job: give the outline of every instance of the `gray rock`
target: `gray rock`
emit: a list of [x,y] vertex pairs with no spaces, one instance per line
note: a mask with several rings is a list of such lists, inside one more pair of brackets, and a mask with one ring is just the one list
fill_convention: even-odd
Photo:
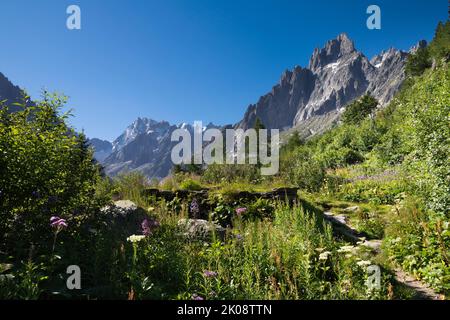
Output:
[[[103,159],[97,158],[105,168],[106,175],[115,176],[121,173],[139,171],[149,178],[164,178],[169,174],[172,167],[171,154],[172,149],[179,142],[171,142],[171,136],[173,131],[180,128],[184,128],[193,134],[193,127],[188,124],[172,125],[165,121],[157,121],[146,118],[138,118],[115,140],[112,143],[112,151]],[[212,124],[208,124],[206,128],[219,128]],[[103,149],[98,149],[94,146],[97,156]]]
[[189,239],[194,240],[210,240],[214,233],[222,240],[225,234],[225,229],[220,226],[205,220],[197,219],[181,219],[178,223],[178,227],[179,227],[183,235]]
[[117,201],[112,205],[104,207],[101,211],[105,216],[105,222],[108,228],[114,232],[120,234],[122,238],[127,237],[133,234],[142,234],[142,228],[141,224],[148,216],[147,212],[142,208],[138,207],[134,202],[127,200],[121,200]]
[[348,207],[344,209],[344,211],[349,212],[357,212],[359,210],[359,206],[350,206],[352,207]]
[[94,157],[97,161],[101,162],[105,160],[112,152],[113,146],[111,142],[104,140],[102,140],[95,138],[89,140],[90,147],[91,146],[94,150]]

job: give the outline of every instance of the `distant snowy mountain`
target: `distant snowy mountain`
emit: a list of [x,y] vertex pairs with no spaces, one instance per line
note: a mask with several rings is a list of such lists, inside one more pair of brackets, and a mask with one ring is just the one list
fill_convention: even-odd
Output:
[[[105,155],[96,151],[96,158],[104,165],[106,173],[112,177],[122,172],[139,171],[152,178],[162,178],[168,175],[173,165],[171,159],[171,150],[178,142],[171,142],[171,136],[173,131],[179,128],[184,128],[193,134],[193,126],[185,123],[178,125],[172,125],[165,121],[157,121],[146,118],[139,118],[129,125],[125,130],[117,139],[112,142],[110,152],[105,158],[101,159],[97,156]],[[204,129],[219,127],[212,124],[208,124]],[[105,148],[100,150],[106,150]]]

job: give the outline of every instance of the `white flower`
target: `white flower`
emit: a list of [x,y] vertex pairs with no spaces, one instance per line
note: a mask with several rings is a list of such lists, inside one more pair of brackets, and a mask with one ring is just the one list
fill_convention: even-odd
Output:
[[144,235],[131,235],[131,236],[127,238],[128,243],[129,242],[136,243],[146,238],[145,237]]
[[367,260],[360,260],[362,261],[358,261],[356,264],[361,267],[368,266],[370,266],[372,264],[371,261]]
[[350,253],[354,250],[354,246],[342,246],[339,250],[338,248],[338,252],[341,253]]
[[324,252],[319,255],[319,260],[327,260],[329,255],[331,255],[331,252],[327,251]]

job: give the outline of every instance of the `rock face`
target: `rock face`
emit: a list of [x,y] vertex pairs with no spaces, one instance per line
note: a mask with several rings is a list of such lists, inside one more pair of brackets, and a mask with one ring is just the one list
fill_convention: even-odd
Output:
[[96,138],[89,140],[89,143],[93,148],[95,152],[94,155],[95,159],[96,159],[101,162],[105,160],[112,152],[113,146],[111,142],[105,140],[101,140]]
[[[193,136],[193,126],[184,123],[179,125],[172,125],[165,121],[160,122],[146,118],[137,118],[112,144],[112,149],[110,154],[103,160],[98,159],[105,167],[106,173],[112,177],[122,172],[137,171],[141,172],[150,178],[162,178],[168,175],[173,165],[171,159],[171,154],[172,148],[179,142],[171,142],[171,136],[173,131],[179,128],[183,128],[188,130]],[[218,128],[212,124],[210,124],[202,129],[213,128]]]
[[369,92],[379,101],[381,106],[386,105],[398,90],[404,79],[404,66],[408,53],[393,49],[383,52],[370,60],[360,52],[356,50],[354,44],[346,34],[341,34],[336,39],[328,41],[324,48],[315,50],[310,60],[308,68],[295,67],[292,71],[286,71],[281,75],[280,83],[273,87],[271,92],[261,97],[257,103],[249,106],[243,118],[236,126],[244,129],[253,127],[256,117],[259,117],[267,128],[273,128],[284,130],[312,123],[310,119],[331,115],[337,119],[345,106],[352,101]]

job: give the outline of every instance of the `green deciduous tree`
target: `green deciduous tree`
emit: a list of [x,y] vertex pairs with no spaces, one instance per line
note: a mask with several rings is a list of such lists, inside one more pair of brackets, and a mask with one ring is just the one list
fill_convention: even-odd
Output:
[[370,95],[364,95],[363,97],[355,101],[347,106],[342,116],[342,121],[346,124],[357,124],[366,118],[371,115],[378,105],[378,101]]
[[48,238],[52,236],[49,222],[51,215],[66,218],[73,229],[83,218],[93,205],[94,185],[98,178],[100,169],[93,159],[93,152],[89,147],[84,134],[77,133],[65,123],[69,114],[60,114],[67,98],[45,93],[42,101],[37,102],[36,106],[28,107],[23,103],[21,111],[10,113],[3,103],[0,110],[0,244],[14,243],[15,248],[26,248],[32,243],[49,243]]

